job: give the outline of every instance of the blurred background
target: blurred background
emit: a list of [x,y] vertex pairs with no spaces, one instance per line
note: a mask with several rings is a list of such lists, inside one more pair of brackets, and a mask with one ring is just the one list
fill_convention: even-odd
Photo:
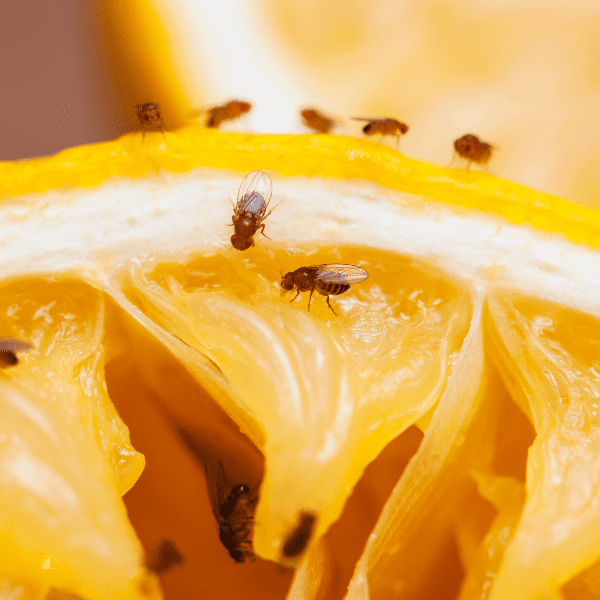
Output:
[[315,107],[340,121],[335,133],[362,136],[361,126],[350,117],[393,117],[410,125],[400,144],[401,151],[409,157],[448,167],[451,161],[453,139],[472,132],[497,148],[488,169],[493,174],[600,209],[600,3],[596,0],[452,0],[63,0],[3,0],[0,5],[1,161],[49,154],[74,145],[113,139],[138,127],[134,105],[149,101],[161,103],[169,130],[196,121],[192,113],[234,98],[251,101],[256,107],[240,121],[226,125],[225,129],[264,132],[306,132],[297,113],[302,107]]

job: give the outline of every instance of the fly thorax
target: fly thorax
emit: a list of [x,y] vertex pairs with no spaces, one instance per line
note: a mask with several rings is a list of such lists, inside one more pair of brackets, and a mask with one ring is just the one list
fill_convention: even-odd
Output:
[[309,270],[303,269],[294,273],[294,282],[301,293],[307,291],[313,287],[315,277],[315,273]]
[[254,219],[247,215],[240,218],[235,222],[235,229],[236,235],[246,238],[248,237],[252,237],[256,231],[256,223]]

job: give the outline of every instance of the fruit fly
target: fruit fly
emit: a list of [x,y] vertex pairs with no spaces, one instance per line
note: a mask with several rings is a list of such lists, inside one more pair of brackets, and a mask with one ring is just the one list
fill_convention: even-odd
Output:
[[369,121],[363,128],[363,132],[367,135],[381,134],[381,136],[389,135],[396,136],[396,149],[398,149],[398,145],[401,135],[407,133],[408,127],[406,124],[390,118],[377,119],[367,118],[353,118],[353,120],[364,121]]
[[145,136],[145,128],[159,129],[164,136],[164,130],[163,132],[164,125],[163,114],[160,105],[155,103],[145,103],[136,106],[137,115],[142,127],[143,141]]
[[266,213],[272,193],[272,182],[268,175],[260,171],[256,170],[247,175],[243,180],[239,189],[237,201],[232,219],[235,232],[231,237],[232,246],[241,251],[245,250],[255,245],[253,237],[259,229],[265,237],[264,230],[265,226],[263,222],[272,212]]
[[316,521],[316,516],[310,512],[302,511],[299,515],[299,523],[292,533],[287,536],[282,548],[282,555],[286,558],[294,558],[300,555],[306,548],[312,535]]
[[182,555],[170,539],[163,539],[150,551],[150,559],[147,564],[149,569],[156,574],[160,575],[165,573],[174,567],[181,566],[185,562]]
[[493,146],[481,140],[474,134],[467,134],[454,141],[454,149],[457,154],[468,161],[469,165],[473,162],[484,165],[490,160],[493,148]]
[[305,125],[316,132],[326,134],[330,132],[336,124],[334,120],[326,116],[314,109],[304,109],[300,113]]
[[30,343],[12,338],[0,338],[0,368],[16,365],[19,362],[16,353],[18,351],[23,351],[30,350],[34,347]]
[[223,121],[235,119],[251,110],[252,106],[250,103],[237,100],[233,100],[220,106],[213,107],[209,109],[206,124],[206,126],[212,128],[218,128]]
[[290,302],[294,301],[301,292],[310,291],[308,309],[309,311],[312,295],[315,290],[322,295],[326,296],[326,302],[333,313],[337,316],[329,301],[329,296],[342,294],[349,290],[351,285],[359,283],[368,278],[368,273],[363,269],[357,266],[342,264],[329,264],[327,265],[317,265],[302,267],[282,276],[280,285],[284,292],[291,291],[296,288],[297,294]]
[[233,486],[227,481],[221,459],[215,468],[213,463],[206,462],[205,467],[207,479],[207,485],[213,511],[218,524],[220,541],[235,561],[241,563],[247,559],[254,560],[255,556],[252,547],[252,539],[254,516],[257,498],[252,496],[248,485],[242,483]]

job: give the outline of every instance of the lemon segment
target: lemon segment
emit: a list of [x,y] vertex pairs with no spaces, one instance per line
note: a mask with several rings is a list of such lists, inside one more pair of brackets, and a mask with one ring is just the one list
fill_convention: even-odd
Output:
[[2,551],[0,578],[24,586],[32,598],[52,588],[74,591],[87,598],[141,598],[147,596],[139,587],[146,579],[142,565],[142,550],[127,517],[121,497],[137,480],[144,466],[144,457],[130,447],[128,432],[109,401],[103,378],[103,330],[104,308],[102,294],[79,281],[37,280],[4,281],[0,304],[0,325],[15,338],[30,340],[35,349],[20,355],[20,364],[0,372],[0,479],[1,483],[0,544]]
[[389,499],[357,565],[346,598],[351,599],[389,597],[402,594],[408,597],[428,598],[439,592],[438,582],[457,577],[451,566],[443,561],[451,539],[452,515],[459,507],[466,489],[465,465],[471,464],[481,450],[483,440],[489,424],[494,422],[493,407],[485,403],[486,392],[489,388],[489,378],[485,367],[481,315],[483,300],[481,295],[474,294],[472,316],[469,329],[453,367],[453,371],[419,449]]
[[[461,588],[460,600],[471,600],[480,599],[485,592],[492,589],[496,579],[504,553],[517,527],[522,511],[525,500],[525,491],[523,483],[514,477],[500,477],[483,472],[471,473],[476,481],[480,499],[484,498],[490,502],[497,511],[491,523],[485,523],[486,527],[479,531],[477,536],[473,536],[474,546],[470,560],[465,560],[464,564],[468,570]],[[465,512],[472,511],[477,499],[475,494],[470,496],[464,506]],[[461,524],[457,518],[456,527],[458,531],[464,528],[464,520]]]
[[[176,338],[197,349],[217,365],[260,431],[253,439],[266,438],[262,450],[267,459],[267,474],[262,484],[255,539],[256,551],[276,561],[279,557],[269,549],[281,547],[297,512],[309,510],[318,514],[322,532],[339,516],[346,498],[366,466],[386,444],[434,406],[451,370],[451,355],[459,351],[471,311],[468,301],[453,285],[433,275],[424,279],[423,269],[386,254],[339,247],[334,251],[321,250],[311,255],[311,262],[328,264],[341,255],[352,264],[360,264],[371,273],[369,280],[335,301],[342,316],[337,320],[320,298],[314,298],[310,314],[300,302],[293,306],[277,292],[277,264],[285,273],[297,260],[284,251],[253,251],[251,259],[240,253],[202,257],[185,266],[161,265],[147,275],[131,281],[138,294],[130,297],[138,309]],[[330,496],[331,488],[339,490],[335,499]]]
[[600,440],[598,436],[598,399],[600,395],[600,363],[597,357],[599,318],[578,314],[562,307],[520,297],[492,296],[489,305],[496,343],[503,348],[498,355],[504,362],[503,369],[510,369],[528,401],[537,437],[529,452],[527,489],[527,498],[518,527],[506,551],[491,598],[504,598],[510,589],[520,589],[522,598],[558,595],[558,589],[578,573],[583,566],[588,566],[600,558],[600,520],[597,515],[599,481],[596,466],[600,458]]

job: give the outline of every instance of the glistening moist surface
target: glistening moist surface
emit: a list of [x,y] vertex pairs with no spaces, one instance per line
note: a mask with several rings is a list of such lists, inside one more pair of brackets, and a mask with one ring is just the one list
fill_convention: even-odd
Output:
[[[426,198],[397,192],[369,182],[299,177],[280,177],[270,172],[273,182],[273,212],[266,222],[266,233],[272,239],[256,238],[262,247],[284,247],[302,253],[307,246],[346,244],[382,248],[431,263],[470,284],[513,289],[600,316],[597,300],[600,296],[600,252],[569,241],[561,234],[544,233],[528,225],[515,225],[495,214],[449,207]],[[2,242],[0,265],[4,276],[70,271],[103,288],[115,271],[135,260],[183,261],[188,256],[205,250],[232,251],[230,244],[232,205],[244,174],[198,169],[182,174],[163,173],[142,178],[116,178],[93,188],[60,190],[18,197],[13,204],[7,197],[0,207],[0,238]]]

